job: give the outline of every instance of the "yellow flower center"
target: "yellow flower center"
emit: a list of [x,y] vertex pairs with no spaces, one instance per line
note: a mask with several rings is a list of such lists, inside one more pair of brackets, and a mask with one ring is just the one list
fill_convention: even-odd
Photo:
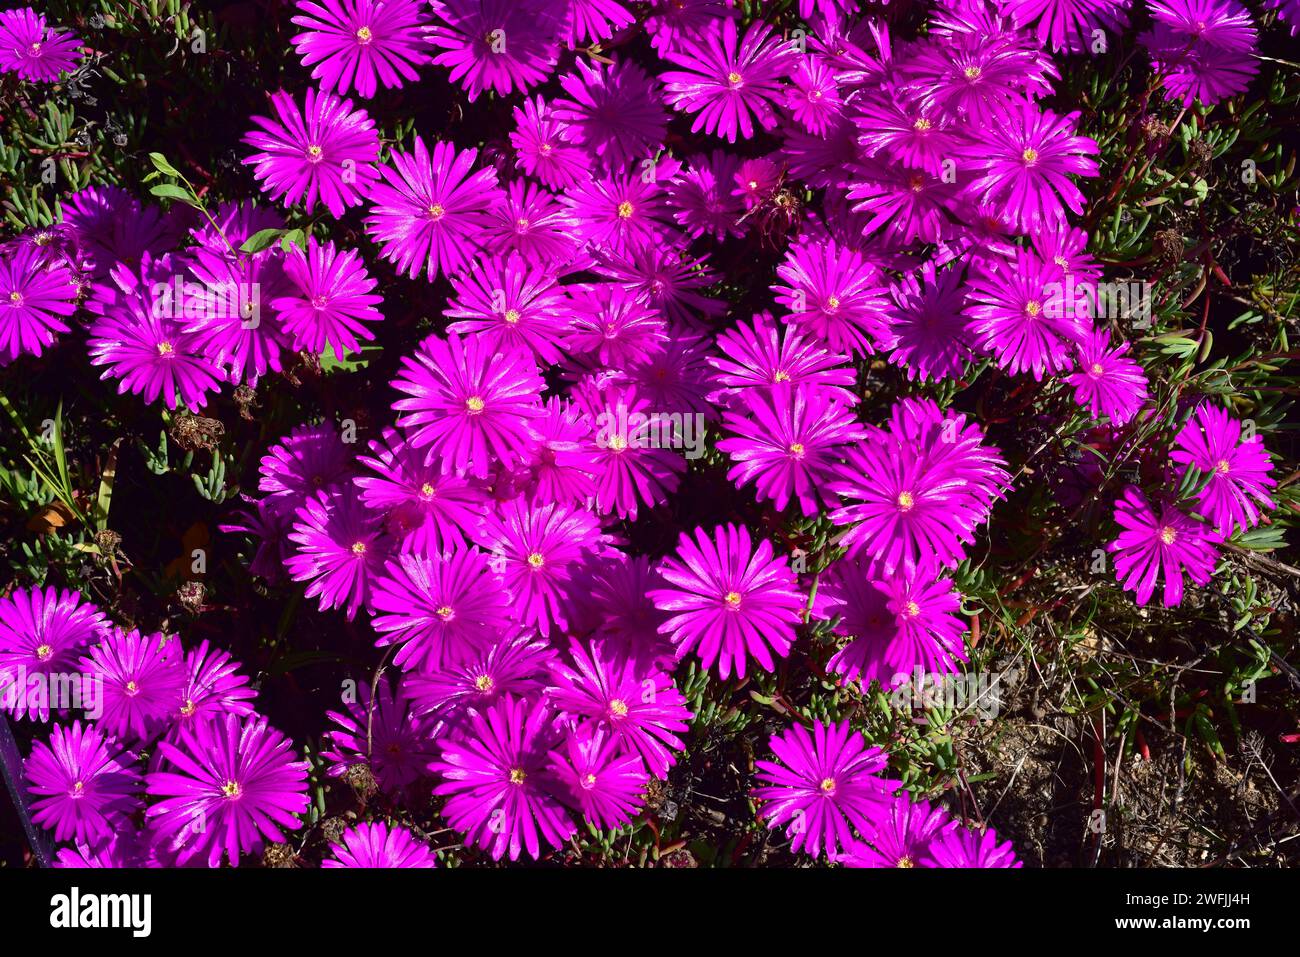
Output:
[[802,458],[806,451],[803,443],[795,442],[790,445],[789,451],[792,456],[796,458]]
[[49,660],[53,653],[53,649],[51,645],[47,643],[44,643],[37,647],[35,652],[38,659],[43,662]]
[[589,773],[582,779],[582,785],[585,789],[589,790],[593,788],[597,782],[596,774]]
[[72,789],[73,796],[79,797],[85,789],[84,781],[78,780],[74,782]]
[[16,305],[20,305],[23,301],[23,297],[21,293],[17,291],[12,291],[9,295],[10,302]]
[[633,215],[634,209],[633,204],[629,201],[625,200],[620,203],[617,208],[617,215],[623,219],[628,219]]
[[774,376],[774,381],[781,382],[789,381],[791,377],[790,377],[789,373],[783,370],[778,370]]
[[486,693],[490,692],[494,686],[494,681],[490,675],[480,675],[474,680],[475,687],[479,692]]
[[901,856],[897,862],[896,867],[899,868],[914,868],[915,866],[914,861],[909,856]]
[[1104,367],[1099,363],[1094,363],[1091,367],[1090,371],[1093,377],[1100,377],[1104,372]]
[[917,119],[914,123],[914,131],[923,132],[930,130],[933,124],[926,118],[922,117]]
[[608,445],[610,449],[616,452],[620,452],[627,448],[627,439],[620,435],[614,435],[609,440]]
[[427,213],[430,218],[436,221],[442,218],[445,214],[445,209],[441,204],[435,203],[427,207]]
[[509,309],[504,314],[503,318],[506,323],[512,325],[517,324],[521,318],[521,314],[516,309]]
[[917,617],[920,613],[919,605],[915,601],[909,600],[905,605],[903,609],[903,613],[905,617]]
[[623,717],[627,715],[629,710],[625,701],[616,698],[611,700],[609,704],[609,711],[615,717]]
[[964,69],[964,76],[969,80],[978,80],[981,75],[981,69],[977,66],[969,66]]
[[192,699],[186,699],[180,710],[180,714],[184,717],[190,717],[195,713],[196,707]]
[[901,511],[907,511],[914,507],[915,502],[913,494],[908,491],[903,491],[898,496],[897,503]]
[[1162,542],[1167,545],[1174,544],[1178,536],[1176,529],[1166,526],[1160,530],[1159,535]]
[[309,145],[306,151],[310,161],[314,162],[318,162],[321,160],[323,153],[322,147],[314,144],[313,145]]
[[534,569],[539,569],[545,564],[545,558],[540,552],[534,552],[527,556],[527,563]]
[[1025,307],[1025,313],[1031,317],[1037,317],[1040,313],[1043,305],[1037,300],[1030,300]]
[[172,355],[174,351],[174,347],[170,342],[162,341],[157,344],[157,351],[160,356]]
[[724,597],[724,603],[732,610],[738,609],[742,600],[742,595],[736,591],[730,591]]
[[828,308],[832,310],[837,309],[841,303],[840,299],[836,296],[831,295],[826,301]]
[[517,219],[515,226],[517,232],[523,232],[528,230],[531,224],[529,219],[521,217]]
[[444,605],[439,607],[435,611],[435,616],[442,621],[446,622],[450,620],[454,617],[454,611],[451,606]]
[[819,785],[820,790],[825,794],[830,795],[834,794],[836,789],[836,784],[833,778],[827,777],[822,780]]
[[728,74],[727,79],[729,84],[734,87],[740,85],[743,79],[740,73],[733,71]]
[[1215,472],[1220,475],[1229,473],[1230,463],[1225,459],[1220,459],[1215,466]]
[[479,396],[471,396],[466,399],[465,403],[467,410],[471,413],[476,414],[482,412],[485,407],[485,403],[483,398]]
[[1023,161],[1028,165],[1031,165],[1035,163],[1038,157],[1038,152],[1034,149],[1028,148],[1023,151],[1022,156]]
[[232,780],[227,780],[222,786],[222,793],[227,798],[234,799],[239,797],[242,792],[240,785],[236,782]]
[[138,694],[139,690],[139,686],[135,680],[131,680],[126,683],[125,690],[129,696],[134,696]]
[[426,482],[421,486],[420,491],[421,496],[427,499],[435,497],[436,489],[431,483]]
[[367,26],[363,26],[357,30],[355,36],[359,43],[366,44],[372,40],[373,36],[371,29]]
[[525,771],[521,768],[512,768],[509,773],[509,782],[514,785],[521,785],[524,783],[526,776]]
[[354,555],[360,556],[366,554],[367,547],[365,542],[358,541],[352,544],[351,550]]

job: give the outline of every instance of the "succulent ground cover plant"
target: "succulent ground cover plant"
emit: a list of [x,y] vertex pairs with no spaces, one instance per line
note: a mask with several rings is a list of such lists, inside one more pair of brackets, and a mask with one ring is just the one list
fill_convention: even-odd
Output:
[[1300,107],[1296,4],[1229,0],[894,0],[298,0],[53,0],[0,10],[0,748],[13,788],[0,813],[0,860],[7,866],[461,867],[540,864],[594,867],[979,867],[1287,865],[1294,855],[1300,716],[1294,346],[1300,272],[1294,116]]

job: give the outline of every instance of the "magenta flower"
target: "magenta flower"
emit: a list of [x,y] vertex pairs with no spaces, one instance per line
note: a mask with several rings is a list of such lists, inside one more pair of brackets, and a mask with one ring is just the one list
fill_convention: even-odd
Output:
[[670,51],[678,49],[688,40],[699,41],[720,18],[734,18],[740,16],[740,11],[733,8],[731,0],[651,0],[651,12],[644,22],[653,48],[661,57]]
[[305,29],[291,40],[305,67],[310,68],[322,91],[345,95],[354,89],[363,98],[373,97],[381,83],[385,88],[398,88],[418,78],[416,68],[431,59],[424,51],[424,31],[426,24],[419,0],[298,0],[299,14],[291,18],[292,23]]
[[979,139],[966,150],[967,160],[980,175],[970,184],[970,190],[984,201],[1003,205],[1024,232],[1059,228],[1064,222],[1066,209],[1077,215],[1082,212],[1084,200],[1082,192],[1068,176],[1098,176],[1098,165],[1094,157],[1099,151],[1096,141],[1074,133],[1080,115],[1076,112],[1062,117],[1027,102],[1019,108],[1012,108],[999,115],[994,123],[981,129]]
[[888,338],[892,341],[890,362],[902,368],[910,379],[939,381],[961,376],[971,356],[971,344],[966,333],[968,321],[963,312],[967,302],[962,270],[952,266],[936,272],[933,262],[927,262],[918,273],[907,273],[891,289],[893,307],[888,314]]
[[91,186],[77,192],[63,202],[63,222],[71,227],[93,280],[107,279],[113,268],[124,265],[128,272],[135,272],[148,252],[154,259],[160,259],[176,246],[184,233],[185,217],[181,207],[175,205],[165,214],[156,206],[143,204],[123,188],[112,186]]
[[891,569],[908,560],[954,566],[965,556],[964,545],[974,541],[973,529],[987,519],[993,500],[1001,493],[1008,477],[997,449],[984,444],[982,430],[963,415],[940,412],[933,403],[906,399],[897,404],[888,429],[868,428],[868,440],[850,449],[838,481],[829,488],[847,500],[854,500],[831,513],[831,521],[838,525],[861,522],[840,539],[852,556],[862,550]]
[[693,715],[685,706],[685,699],[672,683],[671,677],[652,664],[641,661],[601,642],[584,645],[575,639],[570,642],[569,663],[557,660],[552,666],[553,683],[547,693],[552,704],[561,714],[609,733],[631,753],[639,755],[652,775],[666,780],[669,769],[677,762],[673,752],[683,750],[686,744],[676,735],[686,731]]
[[794,45],[776,36],[767,24],[756,20],[740,38],[735,20],[727,18],[700,35],[682,39],[680,47],[662,52],[663,58],[683,69],[662,72],[666,102],[680,111],[697,114],[690,131],[715,133],[733,143],[739,138],[751,139],[755,132],[755,120],[762,130],[771,130],[776,124],[775,104],[781,99],[783,81],[788,77],[795,51]]
[[547,400],[544,415],[531,421],[535,442],[527,464],[531,475],[528,494],[535,502],[554,502],[564,505],[577,505],[589,503],[596,494],[595,474],[599,471],[598,457],[590,439],[592,424],[589,417],[571,403],[554,396]]
[[319,491],[329,491],[348,481],[355,472],[352,457],[338,429],[331,422],[295,427],[285,439],[270,448],[259,462],[259,490],[272,496],[282,496],[293,501],[295,507]]
[[1080,54],[1093,48],[1095,31],[1102,31],[1103,35],[1115,36],[1123,32],[1128,23],[1126,8],[1130,0],[999,0],[999,11],[1022,24],[1036,23],[1036,34],[1052,53],[1072,52]]
[[336,251],[333,241],[322,243],[309,236],[305,252],[294,245],[284,258],[283,269],[287,281],[292,284],[293,292],[270,300],[270,306],[277,314],[275,320],[285,334],[292,338],[291,348],[321,354],[328,348],[339,356],[360,351],[360,339],[373,340],[376,334],[365,324],[379,322],[383,317],[376,307],[382,304],[383,297],[373,292],[378,282],[370,277],[356,250]]
[[1153,70],[1163,78],[1167,98],[1190,107],[1195,100],[1209,106],[1245,91],[1258,68],[1255,58],[1257,34],[1248,10],[1235,0],[1150,0],[1147,5],[1153,20],[1153,29],[1138,37],[1151,54]]
[[1093,418],[1107,417],[1112,424],[1119,426],[1131,421],[1148,400],[1147,377],[1140,364],[1125,355],[1129,349],[1129,343],[1123,342],[1111,349],[1109,331],[1098,328],[1089,333],[1079,346],[1077,359],[1078,371],[1066,378],[1066,382],[1074,387],[1076,403],[1088,409]]
[[969,330],[976,338],[978,347],[992,352],[999,367],[1011,374],[1030,372],[1040,382],[1045,374],[1070,369],[1074,344],[1087,335],[1084,317],[1075,315],[1062,296],[1064,273],[1053,263],[1045,263],[1031,252],[1018,248],[1014,262],[977,269],[969,280],[967,313],[970,318]]
[[1261,518],[1259,505],[1271,510],[1277,506],[1267,491],[1278,484],[1269,474],[1271,464],[1261,436],[1252,434],[1248,439],[1242,440],[1242,424],[1224,410],[1207,402],[1202,402],[1177,435],[1170,458],[1180,466],[1180,476],[1192,466],[1209,478],[1197,496],[1197,509],[1224,538],[1232,536],[1234,528],[1244,532],[1258,524]]
[[482,228],[482,237],[486,251],[505,257],[518,253],[530,266],[539,266],[553,271],[579,258],[577,224],[568,208],[562,205],[551,193],[522,178],[518,178],[507,184],[503,200],[489,212],[487,222]]
[[874,817],[862,841],[853,843],[838,862],[850,868],[909,868],[933,866],[928,857],[932,846],[951,821],[947,812],[924,801],[912,801],[905,790],[896,793],[888,807]]
[[79,661],[83,675],[102,684],[100,692],[102,716],[97,720],[100,728],[124,741],[145,742],[157,736],[180,711],[187,680],[183,651],[179,639],[156,633],[146,637],[137,630],[125,631],[113,629]]
[[374,629],[380,633],[377,646],[399,645],[394,663],[409,670],[443,670],[466,663],[493,645],[510,627],[511,606],[498,573],[490,567],[490,557],[474,548],[460,546],[435,556],[405,555],[388,562],[373,584]]
[[825,135],[834,120],[842,114],[843,106],[834,70],[826,60],[814,55],[800,57],[796,62],[791,79],[792,86],[786,93],[784,104],[793,119],[809,132],[818,135]]
[[436,463],[427,462],[423,452],[412,448],[395,429],[384,429],[380,440],[370,442],[371,456],[359,456],[358,461],[374,472],[354,479],[366,507],[383,515],[386,531],[396,538],[400,552],[433,555],[439,554],[464,540],[466,530],[475,527],[487,509],[488,497],[481,488],[460,477],[442,472]]
[[940,175],[944,170],[944,160],[955,158],[962,143],[959,128],[946,113],[921,107],[914,98],[897,89],[883,89],[855,102],[853,117],[859,143],[869,157],[885,163],[892,162],[933,175]]
[[471,103],[484,91],[491,90],[500,96],[526,91],[544,81],[556,65],[559,50],[557,40],[563,24],[563,13],[549,0],[441,0],[434,8],[436,21],[429,33],[429,41],[437,50],[432,62],[450,70],[449,81],[459,84],[466,92]]
[[717,442],[717,449],[728,454],[734,463],[726,478],[742,486],[754,483],[759,501],[770,500],[782,511],[795,498],[805,516],[817,515],[820,502],[836,502],[827,489],[844,446],[863,440],[867,436],[852,414],[837,401],[833,394],[815,386],[803,385],[792,388],[786,382],[769,389],[746,390],[742,402],[724,415],[725,428],[736,436]]
[[515,129],[508,136],[516,154],[516,165],[528,175],[534,177],[551,189],[566,189],[585,181],[589,177],[587,152],[573,142],[571,128],[556,117],[554,111],[541,96],[524,100],[523,106],[514,108]]
[[665,320],[657,310],[647,304],[643,298],[620,284],[600,283],[583,288],[572,300],[572,324],[565,340],[570,350],[593,358],[605,367],[620,369],[637,357],[661,350],[667,337]]
[[760,313],[749,323],[741,323],[719,335],[717,343],[723,357],[709,357],[707,362],[717,370],[716,381],[724,387],[705,397],[712,403],[728,403],[750,389],[765,388],[783,382],[796,386],[806,384],[826,390],[846,405],[857,405],[858,398],[853,389],[857,378],[847,356],[834,353],[808,336],[799,325],[776,326],[767,313]]
[[494,553],[493,565],[508,592],[510,613],[524,628],[536,627],[544,637],[553,630],[566,628],[565,598],[576,568],[590,555],[602,553],[605,544],[597,518],[593,513],[551,503],[527,504],[517,498],[500,504],[498,514],[486,516],[480,534],[480,542]]
[[906,562],[892,572],[885,572],[859,557],[839,559],[821,576],[813,610],[814,618],[839,619],[833,631],[852,640],[829,661],[827,670],[843,675],[846,680],[860,679],[864,685],[878,680],[884,688],[892,689],[891,680],[898,675],[911,675],[918,667],[924,674],[950,674],[959,671],[957,662],[968,660],[961,640],[966,627],[959,617],[961,600],[949,579],[939,577],[933,565]]
[[307,87],[304,108],[300,111],[292,96],[282,90],[270,95],[276,118],[251,117],[260,128],[246,135],[243,141],[259,151],[243,161],[254,168],[254,175],[272,200],[282,199],[287,207],[304,199],[306,211],[311,214],[318,200],[336,217],[341,217],[349,207],[357,206],[378,180],[376,168],[379,152],[379,138],[374,122],[364,110],[352,111],[352,101]]
[[388,792],[395,792],[420,779],[428,763],[434,756],[431,746],[431,729],[415,716],[411,701],[400,688],[395,694],[388,678],[380,678],[378,694],[372,695],[370,682],[357,684],[355,698],[344,698],[346,712],[330,711],[326,715],[336,727],[326,733],[321,757],[331,763],[328,773],[331,777],[343,777],[351,767],[361,765],[370,768],[380,788]]
[[1122,527],[1117,539],[1107,546],[1107,550],[1114,553],[1116,579],[1126,591],[1134,591],[1137,604],[1145,605],[1153,594],[1158,577],[1163,580],[1163,602],[1166,607],[1178,606],[1183,596],[1183,571],[1198,585],[1205,586],[1211,579],[1217,559],[1216,545],[1222,537],[1202,523],[1186,515],[1169,502],[1160,502],[1158,513],[1137,487],[1129,486],[1115,503],[1114,519]]
[[796,323],[837,352],[847,352],[861,356],[869,355],[887,341],[886,306],[879,270],[854,249],[841,247],[831,240],[825,243],[803,242],[792,244],[776,273],[781,283],[773,286],[777,302],[790,312],[786,321]]
[[387,543],[379,526],[379,518],[364,506],[353,485],[345,485],[334,491],[317,491],[297,510],[293,530],[288,539],[297,546],[295,553],[285,563],[291,580],[309,582],[304,593],[306,598],[318,597],[321,610],[344,608],[348,621],[354,619],[359,609],[369,601],[373,581],[382,569]]
[[589,822],[598,828],[617,829],[629,823],[640,807],[649,777],[639,756],[619,751],[619,740],[598,729],[593,731],[581,729],[567,736],[564,750],[553,749],[549,753],[549,769],[561,789],[559,793],[562,800],[579,810]]
[[48,743],[37,740],[25,765],[29,793],[37,796],[31,802],[32,820],[52,830],[57,841],[98,842],[110,837],[142,803],[137,793],[141,790],[141,776],[135,765],[135,755],[122,750],[115,740],[89,724],[84,728],[75,719],[69,727],[55,723]]
[[721,150],[715,150],[710,154],[690,157],[687,166],[669,187],[668,200],[674,211],[674,219],[693,240],[707,234],[718,240],[745,235],[745,225],[742,218],[745,210],[743,203],[733,194],[734,180],[740,161],[734,156]]
[[543,363],[556,364],[562,359],[560,343],[572,322],[572,307],[567,292],[546,268],[528,265],[517,253],[506,258],[486,257],[479,260],[474,269],[452,279],[453,295],[444,313],[444,317],[461,320],[447,325],[446,330],[457,335],[477,337],[488,350],[505,352],[523,349],[530,351]]
[[224,854],[231,866],[237,866],[241,853],[257,853],[265,841],[284,842],[282,830],[295,831],[301,826],[295,815],[308,809],[307,783],[308,761],[295,761],[289,739],[256,713],[243,718],[232,714],[182,730],[176,745],[163,741],[158,746],[169,770],[153,771],[146,776],[147,793],[164,798],[148,808],[146,816],[155,832],[182,864],[192,859],[205,860],[209,867],[218,867]]
[[606,251],[625,252],[648,244],[653,245],[665,242],[674,232],[668,222],[670,214],[665,191],[679,167],[666,157],[649,177],[650,170],[635,170],[587,180],[567,190],[560,200],[569,206],[576,222],[578,237]]
[[[277,317],[272,317],[270,308],[263,316],[263,303],[270,304],[291,290],[284,275],[282,254],[275,247],[255,254],[241,253],[232,256],[228,252],[197,248],[188,264],[188,270],[199,283],[186,285],[186,290],[195,287],[196,296],[186,293],[183,312],[187,321],[183,331],[193,336],[202,354],[227,372],[230,381],[254,384],[269,371],[279,372],[282,368],[282,354],[290,342]],[[181,311],[174,298],[169,305],[172,315]]]
[[673,639],[679,657],[694,650],[706,669],[716,665],[723,681],[733,673],[744,679],[750,655],[763,670],[774,671],[774,657],[787,657],[795,637],[795,626],[802,622],[806,600],[784,556],[775,558],[771,544],[764,539],[754,548],[747,528],[731,525],[718,526],[711,537],[702,527],[680,536],[676,554],[665,559],[659,569],[667,586],[648,593],[658,609],[674,614],[659,629]]
[[675,656],[671,645],[659,631],[659,627],[670,615],[656,608],[648,592],[664,586],[664,580],[647,557],[616,554],[589,565],[583,569],[579,588],[575,589],[572,630],[579,633],[589,633],[603,642],[605,647],[643,663],[652,663],[670,666]]
[[584,44],[592,44],[612,37],[615,33],[636,22],[636,17],[616,0],[569,0],[564,39],[569,49],[575,49]]
[[610,172],[636,166],[639,173],[642,161],[652,161],[663,145],[667,127],[667,116],[663,109],[658,87],[644,71],[632,61],[624,61],[608,66],[580,58],[575,64],[576,72],[561,77],[560,84],[566,96],[551,103],[552,114],[557,121],[567,125],[569,140],[592,153]]
[[477,245],[476,234],[486,224],[488,212],[501,201],[495,169],[472,170],[478,150],[470,149],[458,152],[450,142],[437,142],[430,154],[422,138],[415,136],[413,153],[393,152],[389,164],[380,168],[383,179],[370,190],[372,209],[366,220],[366,231],[381,247],[381,255],[413,279],[425,271],[431,281],[440,275],[458,272],[470,263]]
[[1050,58],[1043,52],[1037,39],[1013,29],[1001,18],[992,16],[987,7],[972,5],[962,8],[942,10],[937,14],[930,41],[920,44],[915,56],[909,61],[907,92],[917,94],[921,108],[929,114],[947,114],[965,117],[976,129],[987,130],[996,120],[999,111],[1025,103],[1028,98],[1050,93],[1052,80],[1060,77]]
[[88,348],[91,364],[107,367],[101,377],[119,379],[118,392],[141,395],[148,404],[163,398],[168,408],[174,409],[183,404],[192,409],[203,408],[208,392],[217,391],[223,374],[220,368],[201,353],[199,340],[195,333],[185,332],[183,320],[158,313],[150,296],[151,277],[172,276],[169,258],[164,256],[156,265],[146,259],[142,269],[147,278],[142,283],[123,268],[114,273],[114,280],[122,285],[123,293],[119,294],[104,289],[113,301],[89,301],[88,308],[98,316],[90,323]]
[[180,701],[168,740],[174,741],[176,729],[226,714],[247,715],[253,712],[252,702],[258,693],[250,686],[247,675],[239,673],[240,664],[227,652],[210,646],[205,639],[184,657],[185,682],[179,696]]
[[687,465],[684,457],[673,448],[677,431],[674,421],[655,419],[650,400],[640,395],[635,387],[608,386],[602,390],[589,382],[576,392],[576,401],[589,416],[596,430],[593,440],[597,510],[634,520],[642,506],[653,507],[662,503],[677,489]]
[[939,833],[929,845],[927,855],[921,866],[948,868],[1022,868],[1022,863],[1015,855],[1014,848],[1010,841],[999,843],[996,832],[991,828],[974,830],[964,827],[958,822],[952,822]]
[[35,246],[21,246],[10,256],[0,255],[0,366],[6,365],[24,354],[41,355],[45,348],[53,343],[55,336],[70,331],[65,319],[75,312],[78,289],[69,266],[59,262],[47,263],[43,251]]
[[433,714],[453,720],[469,708],[482,711],[505,694],[532,701],[539,698],[549,674],[549,664],[556,653],[548,642],[523,635],[509,635],[496,640],[489,650],[466,665],[432,672],[406,671],[403,680],[403,690],[415,701],[419,714]]
[[250,574],[261,577],[269,583],[279,584],[287,579],[283,565],[292,552],[292,545],[288,540],[297,503],[291,496],[273,496],[254,501],[245,496],[240,496],[251,507],[234,512],[229,523],[218,525],[218,530],[224,533],[250,535],[257,541],[254,555],[248,566]]
[[323,868],[436,868],[436,857],[428,845],[418,839],[408,828],[395,825],[391,827],[381,821],[370,823],[360,823],[344,831],[338,842],[330,845],[334,858],[327,858],[320,863]]
[[770,745],[777,761],[755,761],[756,777],[766,784],[751,791],[753,798],[765,802],[758,814],[770,829],[788,822],[787,833],[792,839],[791,850],[818,856],[824,847],[832,859],[853,844],[853,828],[860,834],[871,833],[873,821],[886,810],[901,782],[878,776],[887,768],[887,757],[878,747],[867,747],[862,735],[850,729],[848,721],[827,725],[816,719],[811,733],[798,723],[782,734],[772,736]]
[[404,357],[399,377],[392,382],[393,387],[406,395],[392,404],[400,414],[396,424],[406,430],[412,448],[425,449],[427,459],[439,462],[442,472],[467,472],[481,477],[489,474],[494,460],[510,466],[527,454],[529,421],[541,414],[540,394],[545,387],[530,353],[518,347],[497,352],[490,343],[474,335],[463,339],[453,334],[444,339],[433,335],[423,341],[414,356]]
[[[98,641],[107,630],[105,615],[94,605],[82,602],[80,593],[48,587],[16,590],[0,600],[0,707],[18,719],[28,716],[35,720],[48,721],[52,711],[48,693],[35,692],[34,686],[49,691],[49,676],[72,672],[86,647]],[[83,697],[83,702],[88,708],[94,704]]]
[[23,80],[53,83],[63,74],[74,71],[80,62],[82,43],[75,34],[48,26],[44,14],[37,14],[30,6],[24,8],[0,11],[0,72],[13,73]]
[[470,710],[465,732],[442,742],[442,759],[430,764],[430,771],[444,778],[433,793],[448,796],[442,812],[452,827],[466,834],[466,846],[478,846],[496,861],[507,855],[516,861],[523,849],[536,860],[541,854],[543,842],[557,849],[577,831],[556,795],[561,786],[547,771],[549,751],[561,738],[548,708],[506,697],[484,711]]

